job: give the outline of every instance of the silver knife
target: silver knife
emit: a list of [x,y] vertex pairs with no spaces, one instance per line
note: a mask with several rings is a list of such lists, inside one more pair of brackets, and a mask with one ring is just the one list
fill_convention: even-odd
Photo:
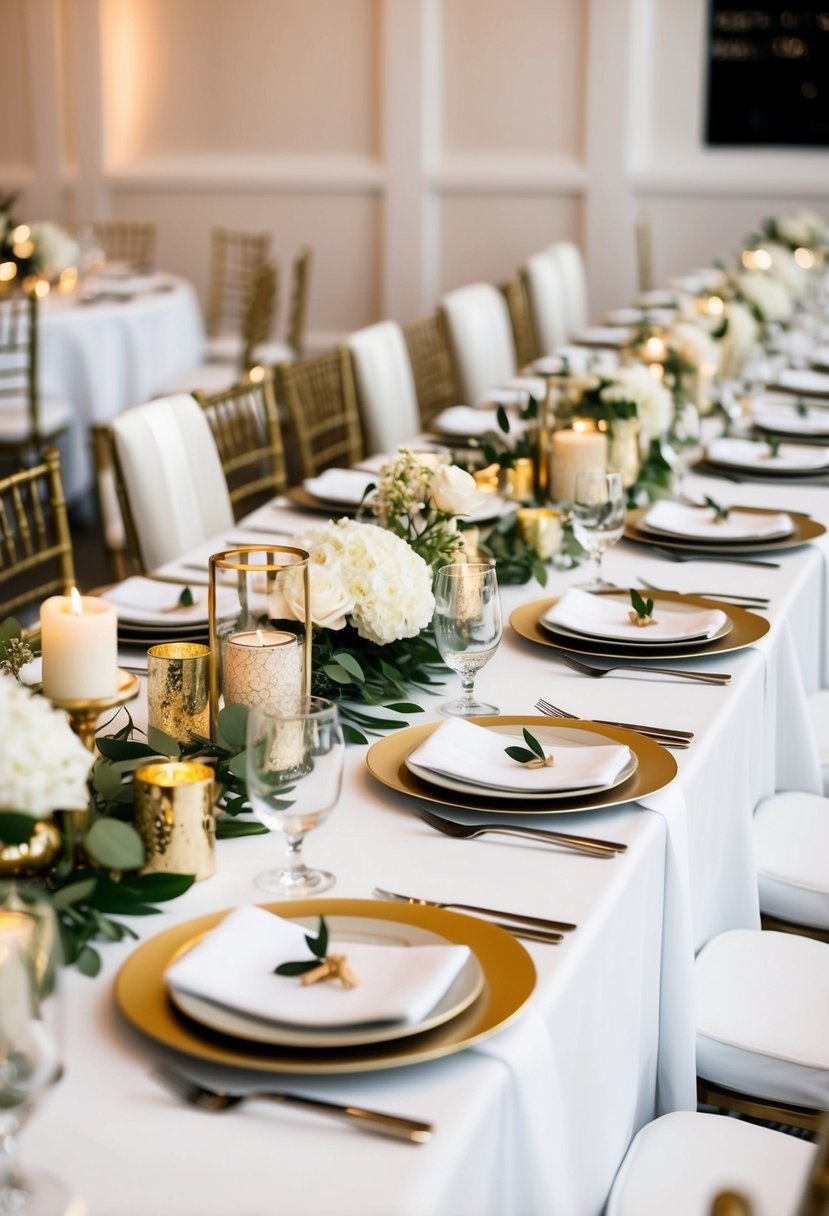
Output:
[[[574,923],[548,919],[463,903],[438,901],[409,896],[375,887],[374,894],[379,897],[430,907],[460,910],[492,917],[499,917],[506,921],[514,922],[519,925],[541,930],[552,930],[558,933],[574,931],[577,927]],[[514,931],[511,925],[509,931]]]

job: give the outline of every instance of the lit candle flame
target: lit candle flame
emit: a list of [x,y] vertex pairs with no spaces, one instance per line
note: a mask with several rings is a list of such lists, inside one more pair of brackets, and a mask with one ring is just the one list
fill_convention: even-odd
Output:
[[77,616],[83,615],[83,608],[81,596],[76,587],[73,586],[70,591],[71,607],[72,615]]
[[794,252],[794,257],[797,263],[801,268],[808,269],[812,268],[815,263],[815,256],[813,250],[803,247],[798,247]]
[[665,345],[661,338],[655,336],[648,338],[645,344],[645,352],[648,358],[655,360],[663,358],[665,354]]
[[724,307],[724,301],[718,296],[714,295],[708,298],[708,310],[709,314],[714,316],[722,314]]

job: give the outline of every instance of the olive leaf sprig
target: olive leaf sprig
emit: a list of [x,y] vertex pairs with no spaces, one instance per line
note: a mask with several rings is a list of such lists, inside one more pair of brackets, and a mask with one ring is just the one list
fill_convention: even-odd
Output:
[[802,418],[805,418],[809,416],[809,406],[802,400],[798,399],[796,403],[795,408],[797,415]]
[[552,767],[555,763],[555,757],[546,755],[541,744],[527,728],[523,728],[522,734],[528,747],[512,746],[505,748],[505,752],[512,759],[528,768]]
[[644,599],[636,589],[630,588],[630,596],[633,610],[628,613],[630,622],[638,626],[645,626],[658,623],[653,618],[654,599],[650,598]]
[[767,458],[776,458],[779,454],[782,441],[781,437],[770,435],[765,438],[769,449],[767,456]]
[[707,495],[704,495],[704,503],[714,512],[714,522],[718,523],[726,521],[730,514],[731,508],[723,506]]
[[189,586],[185,586],[182,590],[178,598],[177,605],[183,608],[192,607],[195,601],[192,591]]
[[320,915],[317,937],[306,935],[306,944],[314,957],[309,960],[286,962],[276,967],[274,973],[278,975],[291,976],[300,976],[318,967],[326,958],[328,943],[328,928],[324,917]]

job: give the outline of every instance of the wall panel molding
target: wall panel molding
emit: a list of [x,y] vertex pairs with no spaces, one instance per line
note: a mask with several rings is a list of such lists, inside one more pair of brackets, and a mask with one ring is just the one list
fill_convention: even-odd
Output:
[[346,194],[372,194],[381,192],[386,188],[387,174],[385,166],[375,158],[359,156],[303,155],[241,156],[222,154],[162,158],[106,167],[103,174],[106,185],[113,190],[186,193],[204,191]]

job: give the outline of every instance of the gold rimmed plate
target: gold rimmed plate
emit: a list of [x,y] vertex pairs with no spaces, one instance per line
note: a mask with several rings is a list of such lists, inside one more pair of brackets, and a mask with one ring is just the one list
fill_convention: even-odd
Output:
[[[641,525],[649,507],[633,509],[627,513],[624,537],[636,543],[697,553],[709,550],[724,555],[758,554],[796,548],[805,545],[825,534],[826,530],[824,525],[803,514],[791,511],[784,511],[791,519],[795,529],[786,535],[761,539],[721,541],[695,537],[680,537],[675,534],[646,530]],[[741,512],[761,514],[770,514],[766,509],[738,507]]]
[[[484,986],[484,975],[475,953],[470,953],[465,965],[439,1002],[420,1022],[414,1024],[392,1023],[366,1023],[358,1026],[322,1028],[298,1026],[261,1018],[210,1000],[169,990],[170,999],[182,1013],[208,1028],[238,1039],[281,1046],[311,1048],[341,1048],[388,1042],[426,1032],[458,1016],[480,996]],[[403,927],[379,918],[334,916],[326,918],[331,943],[361,943],[394,947],[450,945],[445,937],[421,926],[409,924]],[[297,923],[312,931],[318,926],[316,918],[297,918]],[[179,956],[197,944],[197,939],[178,952]]]
[[413,926],[430,932],[448,942],[468,945],[483,971],[483,991],[466,1009],[435,1028],[396,1041],[337,1048],[303,1048],[244,1041],[208,1028],[177,1011],[169,999],[163,975],[177,953],[220,921],[228,910],[217,912],[171,928],[141,944],[122,966],[115,980],[115,1000],[122,1014],[135,1028],[154,1041],[193,1058],[229,1066],[276,1073],[315,1074],[359,1073],[411,1065],[460,1052],[494,1035],[517,1017],[535,989],[536,975],[532,960],[521,944],[509,934],[484,921],[440,909],[381,901],[316,898],[302,901],[283,901],[262,906],[279,915],[316,925],[318,916],[359,918],[389,925],[404,941]]
[[770,627],[768,621],[746,610],[731,604],[723,604],[713,599],[670,592],[649,592],[647,597],[653,599],[657,608],[661,602],[685,604],[697,608],[725,611],[733,625],[730,632],[717,638],[699,641],[695,647],[649,644],[640,646],[618,645],[606,639],[575,636],[557,637],[541,624],[541,620],[556,602],[558,597],[535,601],[522,605],[511,613],[510,626],[519,636],[545,647],[598,657],[660,660],[711,656],[736,651],[752,645],[767,633]]
[[552,796],[548,802],[526,802],[505,793],[502,797],[481,799],[480,792],[472,787],[460,791],[439,787],[416,776],[406,764],[408,756],[442,723],[433,723],[407,728],[381,739],[368,750],[366,761],[369,771],[376,780],[397,792],[440,805],[498,815],[513,814],[547,815],[608,808],[646,797],[670,784],[677,772],[676,761],[664,748],[650,739],[631,731],[583,720],[556,719],[545,716],[518,716],[498,715],[468,719],[473,723],[508,733],[512,729],[527,727],[534,732],[545,727],[584,733],[594,742],[599,734],[603,742],[621,743],[629,747],[637,761],[635,771],[619,785],[592,793],[574,791],[563,797]]
[[285,497],[294,505],[304,510],[327,514],[337,517],[350,516],[356,515],[360,508],[360,504],[351,502],[340,502],[319,498],[307,490],[304,486],[298,485],[289,488],[285,493]]

